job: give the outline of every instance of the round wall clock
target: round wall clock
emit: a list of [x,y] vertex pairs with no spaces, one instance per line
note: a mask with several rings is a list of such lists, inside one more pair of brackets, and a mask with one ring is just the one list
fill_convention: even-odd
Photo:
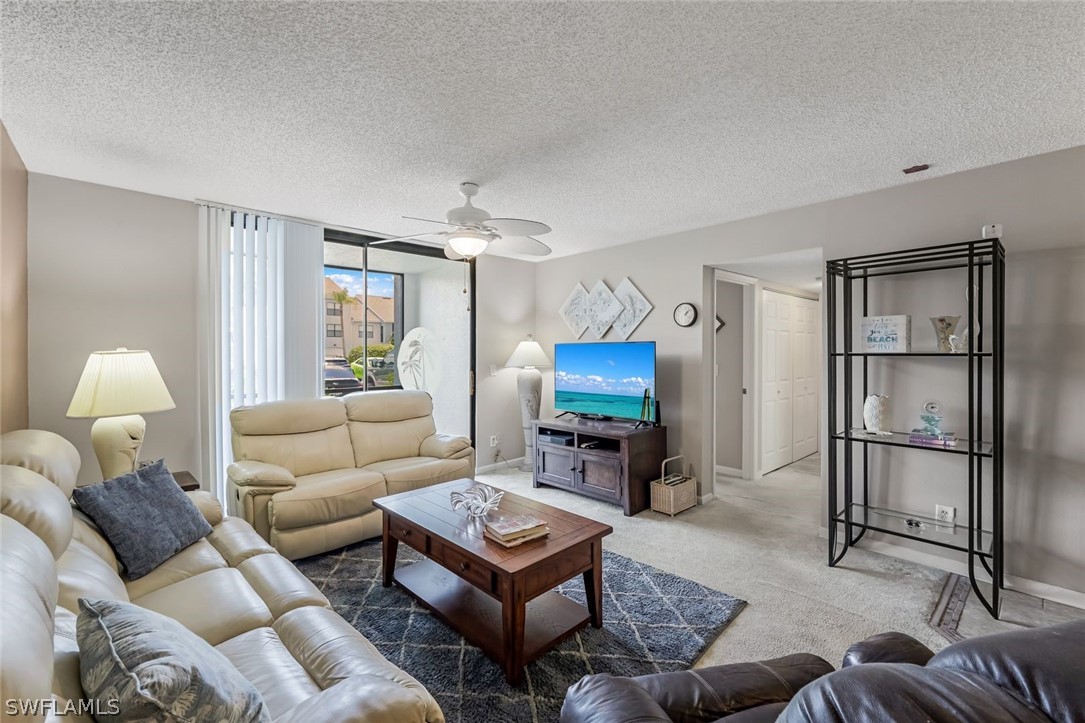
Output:
[[696,322],[698,313],[696,308],[692,303],[684,302],[676,306],[673,313],[673,317],[676,324],[682,327],[690,327]]

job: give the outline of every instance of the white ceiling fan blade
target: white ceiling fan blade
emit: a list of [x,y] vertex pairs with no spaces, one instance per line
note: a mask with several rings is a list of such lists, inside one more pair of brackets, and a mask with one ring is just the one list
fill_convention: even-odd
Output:
[[435,236],[441,236],[446,232],[428,232],[413,235],[384,239],[375,242],[371,242],[369,245],[374,246],[394,242],[425,238]]
[[452,248],[451,244],[446,244],[444,248],[444,254],[448,259],[453,260],[463,260],[466,258],[459,254]]
[[540,256],[550,255],[552,251],[550,247],[538,240],[527,236],[503,236],[492,243],[497,245],[498,250],[520,254]]
[[485,226],[494,229],[500,236],[507,236],[526,237],[548,233],[552,230],[549,226],[540,222],[521,219],[507,218],[492,218],[482,223]]
[[446,221],[444,221],[407,216],[402,216],[402,218],[412,220],[422,221],[431,223],[435,223],[448,226],[456,227],[456,224],[451,224]]

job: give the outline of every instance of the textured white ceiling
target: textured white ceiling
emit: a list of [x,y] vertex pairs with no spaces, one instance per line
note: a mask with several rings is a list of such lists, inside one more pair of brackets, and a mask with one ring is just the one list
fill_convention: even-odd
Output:
[[458,203],[457,184],[468,179],[483,185],[477,203],[495,215],[536,218],[554,226],[547,240],[560,256],[903,183],[902,167],[929,161],[926,178],[1085,143],[1085,3],[861,3],[757,4],[653,2],[350,3],[194,2],[4,2],[2,119],[30,170],[181,198],[204,198],[392,234],[418,232],[426,225],[399,219],[400,213],[434,218]]
[[718,268],[807,291],[819,292],[822,288],[821,280],[824,269],[823,253],[819,247],[746,259],[720,264]]

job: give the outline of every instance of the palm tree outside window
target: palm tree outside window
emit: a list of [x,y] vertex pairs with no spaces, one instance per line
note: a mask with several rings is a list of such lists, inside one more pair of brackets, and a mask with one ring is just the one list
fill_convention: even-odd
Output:
[[[344,311],[347,306],[354,304],[358,302],[354,295],[343,289],[338,289],[332,292],[332,297],[330,305],[339,306],[339,315],[340,319],[339,326],[339,333],[335,334],[329,334],[329,337],[343,337],[343,330],[346,325],[346,320],[344,317]],[[348,350],[344,344],[343,351],[345,357]]]

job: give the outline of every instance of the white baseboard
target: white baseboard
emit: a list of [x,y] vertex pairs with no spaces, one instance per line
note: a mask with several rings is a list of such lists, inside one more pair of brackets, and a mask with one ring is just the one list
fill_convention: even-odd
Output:
[[706,503],[715,499],[714,493],[706,493],[698,496],[698,504],[702,505]]
[[[967,577],[968,569],[965,562],[946,558],[888,542],[872,540],[861,540],[857,547],[882,554],[895,557]],[[1029,579],[1007,574],[1005,578],[1006,588],[1077,608],[1085,609],[1085,592],[1076,591]],[[990,578],[980,566],[977,571],[977,580],[990,582]],[[818,535],[825,539],[829,538],[827,528],[821,527]]]
[[743,473],[741,469],[720,465],[715,465],[715,472],[718,477],[720,475],[741,478]]
[[520,471],[519,468],[524,458],[522,455],[521,457],[511,459],[506,461],[502,461],[492,464],[480,466],[476,466],[476,474],[485,474],[495,472],[508,471],[506,472]]

